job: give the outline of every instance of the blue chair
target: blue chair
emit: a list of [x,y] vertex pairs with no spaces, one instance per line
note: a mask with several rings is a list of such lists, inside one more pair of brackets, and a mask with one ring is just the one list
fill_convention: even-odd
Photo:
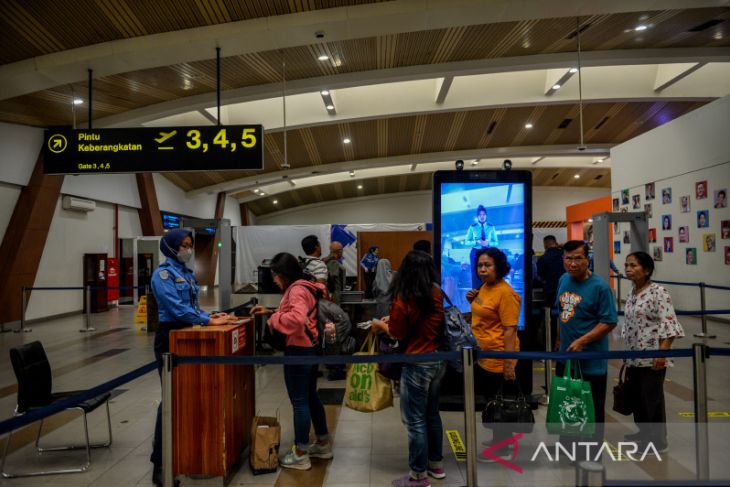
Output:
[[[44,349],[40,341],[35,341],[10,350],[11,361],[18,385],[17,396],[17,405],[14,412],[14,416],[19,416],[31,411],[46,407],[83,391],[75,391],[52,393],[52,372]],[[86,463],[80,467],[76,468],[20,473],[10,473],[5,471],[6,459],[13,432],[7,438],[0,467],[0,472],[4,478],[10,478],[84,472],[90,467],[90,449],[110,446],[112,442],[112,434],[109,404],[110,393],[106,393],[66,409],[81,411],[83,418],[85,444],[42,448],[39,444],[44,419],[40,419],[40,425],[35,441],[35,446],[38,453],[82,449],[86,449]],[[108,432],[108,442],[92,445],[89,440],[87,415],[103,404],[106,405]]]

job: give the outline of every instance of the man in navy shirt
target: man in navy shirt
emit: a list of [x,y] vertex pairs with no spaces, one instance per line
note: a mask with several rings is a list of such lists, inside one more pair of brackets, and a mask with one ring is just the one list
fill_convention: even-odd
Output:
[[[563,259],[566,272],[560,279],[557,292],[557,304],[559,308],[559,322],[558,347],[561,352],[608,351],[608,335],[617,324],[617,314],[614,296],[609,286],[599,277],[593,274],[588,268],[588,246],[584,241],[572,240],[563,245]],[[590,382],[595,410],[596,432],[594,440],[599,442],[603,441],[603,425],[605,418],[605,402],[607,382],[607,359],[602,359],[580,360],[583,378]],[[557,374],[562,376],[564,363],[560,362],[556,367]]]

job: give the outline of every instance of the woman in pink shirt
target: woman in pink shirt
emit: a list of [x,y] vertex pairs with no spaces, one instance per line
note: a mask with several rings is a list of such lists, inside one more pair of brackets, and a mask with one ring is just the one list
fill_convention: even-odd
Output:
[[[267,323],[270,328],[284,334],[286,339],[285,356],[312,356],[317,354],[314,347],[320,340],[316,323],[318,297],[325,294],[325,285],[307,280],[296,257],[287,253],[279,253],[272,259],[271,270],[274,282],[281,290],[283,295],[277,311],[273,311],[259,305],[252,308],[251,314],[259,314],[270,315]],[[307,470],[311,468],[310,457],[329,459],[333,457],[324,408],[317,393],[317,365],[284,365],[284,376],[288,394],[293,408],[294,418],[295,444],[290,451],[280,459],[280,465],[285,468]],[[313,424],[317,439],[314,443],[310,443],[309,438],[310,424]]]

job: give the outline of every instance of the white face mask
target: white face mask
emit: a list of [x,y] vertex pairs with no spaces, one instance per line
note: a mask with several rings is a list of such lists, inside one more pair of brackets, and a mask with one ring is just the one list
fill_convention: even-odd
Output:
[[189,249],[185,249],[179,250],[177,254],[177,258],[181,263],[185,263],[189,262],[193,254],[193,251],[190,247]]

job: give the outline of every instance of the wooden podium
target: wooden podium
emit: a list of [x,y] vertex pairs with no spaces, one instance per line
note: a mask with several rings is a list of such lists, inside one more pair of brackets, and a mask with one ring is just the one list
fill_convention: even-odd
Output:
[[[254,396],[255,388],[254,366],[232,365],[200,365],[188,364],[175,367],[173,373],[173,455],[174,475],[204,476],[209,477],[227,476],[249,443],[250,430],[255,410]],[[244,319],[240,324],[215,326],[193,327],[172,331],[170,335],[170,350],[173,354],[187,356],[230,356],[254,354],[253,323],[251,319]]]

